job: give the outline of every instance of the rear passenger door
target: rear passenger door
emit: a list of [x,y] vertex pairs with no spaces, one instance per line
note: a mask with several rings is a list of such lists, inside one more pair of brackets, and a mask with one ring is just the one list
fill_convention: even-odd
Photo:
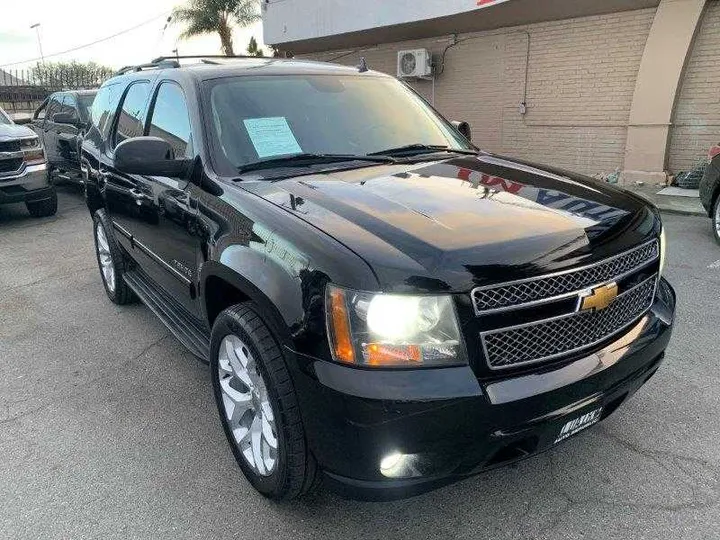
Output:
[[100,159],[98,175],[100,180],[100,189],[104,192],[106,205],[115,229],[117,240],[131,253],[133,245],[131,239],[138,229],[138,224],[154,220],[154,211],[150,203],[152,196],[144,190],[144,184],[139,177],[119,172],[114,166],[114,149],[121,142],[126,139],[143,135],[147,108],[151,85],[146,79],[133,82],[126,88]]

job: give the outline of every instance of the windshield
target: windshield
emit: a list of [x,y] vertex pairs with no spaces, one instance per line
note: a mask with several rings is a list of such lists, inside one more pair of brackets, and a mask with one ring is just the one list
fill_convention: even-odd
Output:
[[80,118],[83,122],[87,122],[90,117],[90,110],[92,106],[95,96],[95,92],[91,94],[80,94],[77,96],[78,106]]
[[0,125],[7,124],[12,124],[12,122],[11,121],[2,108],[0,108]]
[[232,174],[244,165],[273,157],[303,153],[365,155],[412,144],[430,145],[468,151],[474,148],[419,97],[395,79],[375,76],[299,75],[295,76],[266,76],[225,78],[208,82],[213,125],[212,133],[215,162],[222,174]]

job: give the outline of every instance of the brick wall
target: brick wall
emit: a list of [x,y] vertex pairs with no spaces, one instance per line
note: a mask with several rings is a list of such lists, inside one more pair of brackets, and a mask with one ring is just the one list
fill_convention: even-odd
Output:
[[689,58],[678,98],[671,130],[668,169],[674,173],[690,169],[701,159],[705,157],[709,148],[720,141],[720,1],[709,2]]
[[[445,58],[445,71],[437,76],[435,84],[435,105],[447,118],[470,121],[475,143],[486,149],[592,174],[608,173],[622,167],[629,115],[636,77],[655,8],[565,20],[458,36],[458,44],[448,49]],[[422,47],[432,50],[435,64],[439,66],[442,53],[451,42],[447,35],[419,41],[385,44],[338,58],[337,62],[355,66],[363,55],[372,69],[396,75],[396,51]],[[527,101],[528,111],[524,117],[519,114],[518,107],[522,100],[526,65],[528,70]],[[433,84],[427,80],[412,83],[428,100],[432,100]],[[312,56],[321,60],[332,60],[345,52],[333,51]],[[528,37],[530,44],[529,62],[526,64]]]

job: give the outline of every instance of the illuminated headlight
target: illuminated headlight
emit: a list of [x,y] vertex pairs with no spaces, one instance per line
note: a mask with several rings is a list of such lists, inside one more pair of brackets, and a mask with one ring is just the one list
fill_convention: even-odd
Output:
[[452,298],[448,296],[415,296],[366,293],[328,285],[326,296],[326,317],[331,350],[335,361],[363,366],[378,367],[434,367],[467,364],[467,359],[460,333]]
[[666,247],[667,243],[665,231],[664,227],[662,227],[660,236],[659,240],[660,246],[660,267],[659,272],[661,276],[664,272],[666,261]]

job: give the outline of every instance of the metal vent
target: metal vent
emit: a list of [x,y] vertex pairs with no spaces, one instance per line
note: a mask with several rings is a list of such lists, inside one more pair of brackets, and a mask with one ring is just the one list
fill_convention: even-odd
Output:
[[588,266],[545,276],[507,283],[476,288],[471,293],[476,314],[480,315],[498,311],[551,301],[575,295],[584,290],[611,281],[620,279],[631,274],[659,258],[659,247],[657,239],[622,254]]
[[624,329],[636,321],[649,310],[653,302],[658,277],[655,275],[621,294],[606,309],[599,311],[580,312],[517,326],[481,333],[481,340],[487,361],[491,369],[501,369],[545,361],[585,349],[599,343]]

